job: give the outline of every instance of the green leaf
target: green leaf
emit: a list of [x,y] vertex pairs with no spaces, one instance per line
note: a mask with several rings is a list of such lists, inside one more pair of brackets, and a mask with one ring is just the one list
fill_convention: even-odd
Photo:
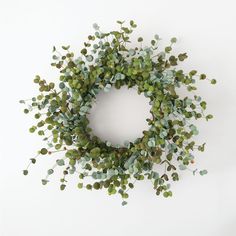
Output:
[[169,193],[168,192],[164,192],[163,195],[166,199],[169,195]]
[[177,38],[173,37],[171,40],[171,43],[176,43],[177,42]]
[[88,55],[87,57],[86,55],[86,59],[88,62],[92,62],[93,60],[93,56],[92,55]]
[[213,118],[213,115],[209,114],[206,116],[206,120],[208,121],[208,120]]
[[170,53],[172,49],[170,46],[167,46],[165,49],[166,54],[167,53]]
[[93,148],[90,152],[91,157],[98,157],[100,155],[100,151],[101,151],[99,147],[95,147],[97,148]]
[[125,21],[119,21],[118,19],[117,23],[122,25],[123,23],[124,25]]
[[36,129],[36,127],[31,127],[29,130],[30,133],[34,133]]
[[155,34],[157,35],[154,35],[154,37],[157,41],[161,39],[160,38],[159,35]]
[[77,187],[80,189],[84,188],[83,187],[83,183],[78,183]]
[[41,180],[43,185],[46,185],[49,181],[50,180],[44,179]]
[[62,146],[62,144],[56,144],[55,147],[56,150],[59,150]]
[[62,166],[65,165],[65,161],[62,159],[58,159],[56,162],[58,166]]
[[138,42],[142,42],[143,40],[142,36],[141,38],[140,36],[137,40]]
[[202,101],[200,104],[201,107],[205,110],[206,109],[206,105],[207,105],[205,101]]
[[20,100],[19,103],[24,104],[25,104],[25,101],[24,100]]
[[205,145],[206,143],[201,144],[203,145],[198,146],[198,150],[202,152],[205,150]]
[[137,26],[133,20],[130,21],[130,25],[132,28],[136,28]]
[[153,138],[148,141],[148,146],[151,147],[155,147],[156,146],[155,139],[153,139]]
[[172,196],[172,192],[170,191],[165,191],[163,194],[163,195],[165,198],[170,197]]
[[69,44],[68,46],[62,46],[63,51],[64,50],[68,50],[70,48]]
[[92,190],[92,185],[91,184],[87,184],[86,187],[87,188],[85,189]]
[[81,54],[86,55],[87,53],[87,49],[85,48],[81,50]]
[[41,81],[41,79],[39,75],[36,75],[34,81],[36,83],[42,82]]
[[104,92],[106,92],[106,93],[110,91],[111,87],[112,87],[111,84],[107,84],[104,88]]
[[64,89],[65,87],[65,85],[62,81],[59,85],[59,86],[60,89]]
[[24,113],[27,114],[29,113],[29,110],[28,109],[24,109]]
[[52,59],[53,57],[53,60],[58,60],[59,58],[55,55],[53,55]]
[[63,190],[67,187],[66,186],[65,184],[61,184],[60,186],[60,190],[64,191]]
[[[125,75],[121,73],[117,73],[115,76],[115,80],[124,80],[125,79]],[[109,87],[110,87],[110,86],[109,85]]]
[[93,188],[97,190],[100,189],[100,183],[96,182],[93,184]]
[[40,154],[45,155],[49,152],[48,151],[46,148],[42,148],[40,151]]
[[134,56],[136,53],[137,52],[133,49],[129,49],[129,54],[130,56]]
[[36,159],[34,158],[29,159],[31,160],[32,164],[35,164],[36,163]]
[[28,170],[23,170],[23,175],[28,175]]
[[212,79],[211,82],[211,84],[216,84],[217,81],[214,79]]
[[151,45],[154,46],[155,46],[156,42],[155,40],[151,40]]
[[99,30],[99,27],[97,23],[95,23],[94,22],[93,27],[95,30]]
[[193,76],[197,74],[197,71],[195,70],[193,70],[188,73],[192,76]]
[[181,61],[183,61],[188,57],[187,54],[188,53],[183,53],[178,55],[178,59]]
[[206,75],[205,74],[201,74],[199,78],[201,80],[205,80],[206,79]]
[[54,173],[54,170],[53,169],[49,169],[48,171],[48,175],[50,175]]
[[200,173],[199,174],[202,176],[207,174],[209,172],[206,170],[202,170],[198,172]]

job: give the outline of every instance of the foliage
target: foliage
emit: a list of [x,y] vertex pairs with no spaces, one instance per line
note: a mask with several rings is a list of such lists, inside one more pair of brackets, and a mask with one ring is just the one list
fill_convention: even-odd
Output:
[[[181,53],[176,56],[171,54],[172,48],[178,39],[172,38],[169,45],[162,51],[158,48],[160,39],[158,35],[154,36],[148,47],[143,47],[143,37],[137,38],[137,47],[130,47],[130,35],[137,26],[133,20],[128,26],[124,26],[124,22],[118,21],[119,29],[106,33],[101,32],[98,25],[94,23],[95,34],[89,35],[78,57],[70,50],[70,46],[62,46],[63,55],[53,46],[53,61],[51,65],[60,71],[58,89],[54,83],[48,83],[38,75],[34,78],[34,82],[39,85],[39,94],[30,101],[24,100],[19,101],[28,104],[23,113],[34,112],[34,117],[38,122],[29,129],[30,132],[43,136],[46,146],[39,150],[36,157],[31,159],[29,165],[23,172],[27,176],[29,166],[35,163],[39,156],[62,152],[64,157],[55,161],[55,165],[47,171],[47,176],[41,181],[45,186],[49,181],[49,176],[54,173],[54,169],[58,166],[64,167],[60,189],[64,191],[67,182],[66,178],[69,173],[79,175],[80,182],[78,184],[79,189],[97,190],[105,188],[109,195],[120,194],[123,200],[122,205],[127,205],[128,191],[134,187],[134,182],[146,179],[150,180],[157,195],[161,194],[165,197],[173,196],[170,190],[170,182],[179,180],[179,171],[189,169],[194,174],[198,173],[202,175],[207,174],[206,170],[192,170],[188,167],[194,163],[193,150],[204,151],[205,144],[197,145],[193,139],[198,133],[197,127],[192,124],[192,120],[204,119],[208,120],[214,117],[210,114],[205,114],[207,104],[200,96],[196,95],[196,80],[207,80],[206,75],[193,70],[187,73],[175,66],[187,58],[187,53]],[[108,141],[103,141],[92,133],[87,115],[95,100],[98,93],[103,90],[107,93],[112,86],[118,89],[122,86],[135,87],[140,95],[142,93],[150,99],[152,119],[147,119],[150,129],[142,132],[144,136],[122,146],[114,146]],[[176,91],[181,87],[185,87],[191,95],[181,98]],[[215,84],[216,80],[212,79],[210,84]]]

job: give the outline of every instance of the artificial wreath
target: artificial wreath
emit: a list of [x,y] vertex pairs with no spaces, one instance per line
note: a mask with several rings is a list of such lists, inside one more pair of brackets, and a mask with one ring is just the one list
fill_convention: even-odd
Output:
[[[29,100],[21,100],[20,103],[27,103],[24,113],[34,112],[34,118],[38,121],[28,130],[32,133],[37,132],[46,143],[37,153],[36,157],[32,158],[28,166],[22,173],[27,176],[30,164],[35,164],[40,155],[52,155],[59,152],[63,152],[63,158],[55,160],[55,165],[47,171],[46,177],[42,180],[42,184],[47,184],[56,167],[61,166],[63,167],[60,189],[64,191],[67,181],[67,175],[75,174],[79,176],[78,188],[93,189],[97,190],[105,188],[109,195],[120,194],[123,200],[122,205],[127,204],[128,190],[134,188],[135,181],[149,179],[153,184],[153,188],[158,196],[162,193],[164,197],[171,197],[170,183],[179,180],[179,170],[189,169],[194,174],[199,173],[203,176],[208,171],[189,168],[194,162],[193,150],[204,151],[205,143],[198,145],[192,140],[198,133],[197,127],[193,124],[192,120],[204,119],[208,120],[214,117],[210,114],[205,115],[206,101],[196,94],[196,81],[201,80],[209,80],[212,85],[216,80],[210,80],[203,74],[199,74],[195,69],[187,73],[175,66],[187,58],[187,53],[182,53],[176,56],[171,54],[172,48],[177,39],[172,37],[169,45],[165,47],[163,51],[159,49],[159,36],[155,35],[148,46],[143,47],[143,37],[138,37],[136,47],[131,47],[130,35],[137,26],[134,21],[130,21],[128,26],[124,26],[124,22],[118,21],[119,29],[106,33],[102,32],[97,24],[92,25],[96,32],[89,36],[78,56],[71,52],[69,46],[62,46],[63,51],[62,55],[54,46],[51,65],[59,70],[60,74],[57,86],[52,82],[48,83],[37,75],[33,81],[39,85],[39,95]],[[132,142],[126,143],[122,146],[114,145],[107,141],[103,141],[92,133],[87,115],[100,91],[108,92],[112,86],[118,89],[123,86],[134,87],[139,94],[143,93],[150,101],[152,119],[147,119],[150,129],[143,132],[143,136]],[[180,87],[185,87],[190,96],[182,97],[177,92]]]

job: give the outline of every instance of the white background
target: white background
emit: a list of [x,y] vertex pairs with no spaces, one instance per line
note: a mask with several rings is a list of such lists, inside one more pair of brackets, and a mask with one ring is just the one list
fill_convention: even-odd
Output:
[[[0,160],[0,236],[24,235],[29,236],[95,235],[100,236],[117,235],[206,236],[236,236],[236,162],[235,149],[236,83],[235,65],[236,43],[236,18],[234,1],[227,0],[221,1],[200,0],[196,1],[184,0],[175,1],[163,0],[130,1],[126,0],[113,1],[33,0],[0,0],[0,89]],[[38,92],[32,81],[34,75],[39,74],[48,80],[55,81],[57,74],[50,66],[52,45],[71,44],[74,50],[79,50],[87,35],[93,31],[91,25],[96,22],[108,31],[116,27],[115,20],[128,20],[133,19],[139,24],[134,36],[144,36],[147,43],[156,32],[162,37],[163,43],[168,41],[170,37],[175,36],[179,39],[175,51],[188,51],[189,59],[182,65],[186,70],[196,69],[219,81],[215,87],[206,82],[201,83],[199,92],[208,102],[209,112],[214,113],[215,119],[208,123],[204,122],[199,124],[200,129],[199,142],[208,142],[205,153],[196,153],[198,167],[209,169],[209,174],[205,177],[198,176],[194,177],[188,172],[182,172],[181,181],[173,185],[174,196],[170,199],[157,198],[149,182],[138,183],[136,188],[130,194],[129,204],[125,207],[121,207],[119,197],[108,197],[104,191],[81,191],[76,189],[77,177],[73,176],[64,193],[58,190],[59,185],[60,171],[56,173],[49,185],[42,187],[40,180],[57,157],[42,157],[32,169],[28,177],[23,176],[21,171],[26,166],[28,161],[41,146],[40,138],[26,132],[32,123],[32,119],[22,113],[22,106],[17,103],[19,99],[32,97]],[[125,109],[121,114],[129,119],[132,112],[145,120],[147,104],[143,103],[139,109]],[[117,142],[122,136],[133,137],[136,131],[142,129],[143,123],[135,122],[131,129],[127,127],[126,131],[117,132]],[[123,95],[115,97],[121,99],[119,104],[124,104],[128,99],[137,105],[135,96],[130,96],[124,91]],[[119,109],[115,109],[114,124],[120,118]],[[106,106],[111,110],[112,104],[116,100],[114,96]]]

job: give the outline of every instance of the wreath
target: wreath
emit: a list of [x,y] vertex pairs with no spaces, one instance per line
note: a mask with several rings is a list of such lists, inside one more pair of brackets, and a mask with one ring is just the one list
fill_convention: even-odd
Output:
[[[211,84],[215,84],[216,80],[207,78],[205,74],[199,74],[195,69],[187,73],[175,66],[187,58],[187,53],[181,53],[176,56],[171,54],[172,48],[178,39],[172,38],[169,45],[159,51],[159,36],[155,35],[148,46],[143,47],[143,38],[139,36],[135,47],[130,47],[130,36],[136,26],[135,22],[131,20],[127,26],[122,21],[117,21],[120,29],[106,33],[102,32],[97,24],[92,25],[96,33],[89,35],[78,57],[71,51],[69,46],[62,46],[63,54],[54,47],[51,66],[56,67],[60,72],[59,81],[56,85],[52,82],[48,83],[37,74],[33,82],[39,85],[39,95],[29,100],[21,100],[20,103],[27,104],[24,113],[33,112],[37,123],[28,129],[32,133],[37,132],[47,144],[37,152],[36,157],[32,158],[27,168],[22,173],[27,176],[30,164],[35,164],[37,159],[42,155],[52,155],[59,152],[63,152],[63,158],[55,160],[55,164],[47,171],[47,175],[42,181],[43,186],[47,184],[56,167],[63,166],[63,175],[61,179],[60,189],[65,190],[67,182],[67,176],[74,174],[79,175],[78,189],[84,188],[90,190],[107,189],[108,195],[119,194],[123,198],[122,205],[127,204],[126,200],[129,196],[128,191],[133,188],[136,181],[148,179],[153,183],[153,187],[157,195],[163,194],[164,198],[172,196],[169,183],[179,180],[179,170],[188,170],[195,174],[205,175],[207,171],[189,167],[195,162],[193,152],[195,150],[204,151],[205,143],[199,145],[194,142],[194,136],[198,135],[198,128],[191,122],[194,120],[203,119],[207,121],[214,117],[210,114],[205,114],[207,104],[201,97],[196,94],[196,83],[200,80],[209,80]],[[138,94],[143,93],[150,101],[152,118],[148,119],[149,130],[143,131],[143,136],[132,142],[127,142],[123,146],[113,145],[109,141],[103,141],[92,133],[87,116],[96,98],[97,94],[101,91],[109,92],[111,87],[118,89],[123,86],[137,89]],[[189,91],[189,96],[181,97],[177,90],[182,87]]]

